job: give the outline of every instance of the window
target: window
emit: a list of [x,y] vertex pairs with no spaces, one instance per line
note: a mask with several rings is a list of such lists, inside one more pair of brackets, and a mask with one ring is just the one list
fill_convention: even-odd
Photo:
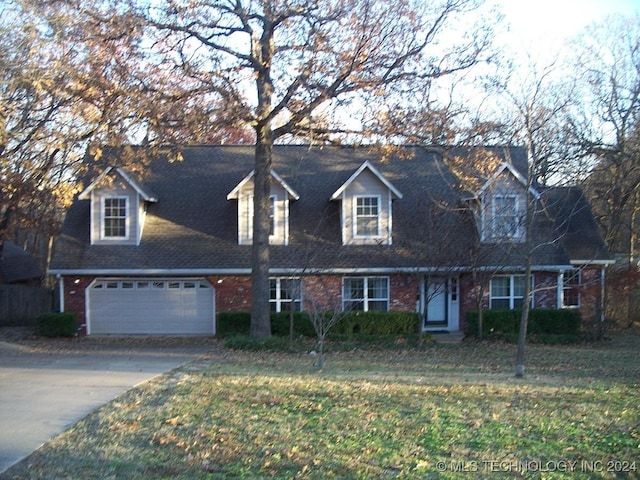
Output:
[[117,197],[113,198],[104,198],[103,223],[103,238],[126,238],[127,201],[127,197]]
[[389,281],[387,277],[345,277],[343,283],[343,311],[388,311],[389,305]]
[[379,197],[355,197],[355,236],[366,237],[379,236]]
[[270,236],[274,236],[276,232],[276,198],[273,196],[270,197],[269,220],[270,229],[269,234]]
[[564,272],[563,279],[563,293],[562,306],[566,308],[573,308],[580,307],[580,297],[581,275],[581,270],[569,270]]
[[301,311],[301,280],[298,278],[270,278],[270,308],[272,312],[278,312],[289,311],[293,308],[294,311]]
[[[248,196],[245,222],[246,228],[246,235],[247,239],[252,239],[253,237],[254,202],[254,195]],[[277,200],[276,196],[270,196],[269,217],[269,233],[270,237],[274,237],[277,233],[276,227],[277,223],[276,208]]]
[[490,300],[490,309],[522,309],[524,293],[524,275],[506,275],[504,276],[496,276],[491,279],[490,291],[491,295]]
[[492,222],[492,238],[512,238],[519,237],[521,232],[520,225],[520,219],[518,209],[518,197],[515,195],[494,195],[492,198],[491,212]]

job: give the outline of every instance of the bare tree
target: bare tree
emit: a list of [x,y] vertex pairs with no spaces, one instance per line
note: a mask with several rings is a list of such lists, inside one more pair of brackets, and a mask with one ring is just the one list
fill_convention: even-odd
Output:
[[452,73],[471,68],[482,59],[489,40],[488,31],[472,29],[452,42],[446,27],[466,13],[475,11],[480,3],[473,0],[445,0],[438,3],[377,0],[303,1],[299,0],[254,2],[242,0],[223,0],[199,2],[175,1],[143,3],[112,0],[96,4],[91,13],[93,18],[109,18],[108,12],[123,12],[154,29],[149,55],[159,64],[194,83],[191,90],[224,106],[224,119],[251,126],[255,133],[254,213],[251,334],[255,339],[270,336],[268,298],[269,240],[269,196],[272,148],[277,139],[300,135],[321,140],[346,131],[344,127],[327,128],[324,122],[316,124],[313,118],[319,113],[345,111],[344,106],[351,105],[355,111],[363,105],[374,105],[382,98],[400,98],[399,91],[409,92],[411,85],[428,83]]
[[582,94],[585,99],[579,111],[572,117],[570,125],[572,137],[583,155],[596,165],[586,184],[588,193],[601,224],[607,243],[614,252],[625,254],[632,263],[637,256],[637,240],[638,234],[637,213],[640,208],[639,198],[640,182],[640,18],[612,17],[587,29],[576,44],[575,70],[581,72],[579,79]]

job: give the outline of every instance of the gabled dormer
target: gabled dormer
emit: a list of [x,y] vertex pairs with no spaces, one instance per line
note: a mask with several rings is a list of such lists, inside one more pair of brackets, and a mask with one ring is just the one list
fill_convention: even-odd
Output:
[[[271,224],[269,240],[271,245],[289,245],[289,205],[291,200],[298,200],[299,196],[276,172],[271,171],[272,180],[270,192],[271,204],[270,218]],[[237,200],[238,228],[238,245],[251,245],[253,240],[254,189],[254,183],[253,178],[255,173],[253,169],[227,196],[227,200]]]
[[476,217],[482,242],[522,242],[526,241],[527,199],[527,189],[532,197],[537,200],[541,195],[530,185],[525,178],[512,164],[504,162],[492,177],[486,181],[476,194],[475,198],[477,207]]
[[392,200],[401,199],[402,195],[370,162],[365,161],[329,199],[333,201],[340,201],[342,241],[343,245],[355,245],[392,244]]
[[123,169],[115,167],[109,167],[79,195],[79,200],[90,200],[91,231],[90,232],[91,244],[96,245],[138,245],[141,239],[146,212],[147,203],[157,202],[156,197],[130,177]]

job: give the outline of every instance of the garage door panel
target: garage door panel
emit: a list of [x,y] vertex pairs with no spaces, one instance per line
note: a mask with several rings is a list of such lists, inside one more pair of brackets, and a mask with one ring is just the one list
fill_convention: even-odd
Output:
[[214,289],[204,280],[166,279],[110,280],[96,280],[89,290],[88,306],[89,334],[140,334],[173,335],[211,335],[215,333],[214,329],[215,307]]

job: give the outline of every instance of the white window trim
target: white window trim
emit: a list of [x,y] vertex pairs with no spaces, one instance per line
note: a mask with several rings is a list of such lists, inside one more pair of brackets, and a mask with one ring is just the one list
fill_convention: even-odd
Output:
[[[130,236],[130,206],[131,202],[129,197],[125,195],[119,195],[117,196],[103,196],[100,201],[100,239],[107,241],[116,241],[114,242],[129,240]],[[105,225],[106,217],[105,213],[106,203],[107,200],[117,200],[124,199],[125,201],[125,236],[107,236],[105,230]]]
[[[342,310],[345,311],[345,303],[362,300],[363,304],[363,311],[369,311],[369,301],[386,301],[387,305],[386,311],[389,311],[391,301],[390,300],[390,279],[386,276],[348,276],[342,278]],[[346,298],[345,293],[345,288],[346,280],[351,279],[364,280],[363,292],[364,298],[360,299]],[[386,282],[386,290],[387,296],[384,298],[369,298],[368,293],[369,288],[368,287],[369,279],[384,279]]]
[[[381,238],[382,236],[381,230],[382,226],[382,195],[353,195],[352,214],[352,234],[354,239],[364,239]],[[362,235],[358,233],[358,226],[357,222],[358,218],[357,210],[358,206],[358,200],[365,198],[375,198],[377,203],[377,230],[376,234]]]

